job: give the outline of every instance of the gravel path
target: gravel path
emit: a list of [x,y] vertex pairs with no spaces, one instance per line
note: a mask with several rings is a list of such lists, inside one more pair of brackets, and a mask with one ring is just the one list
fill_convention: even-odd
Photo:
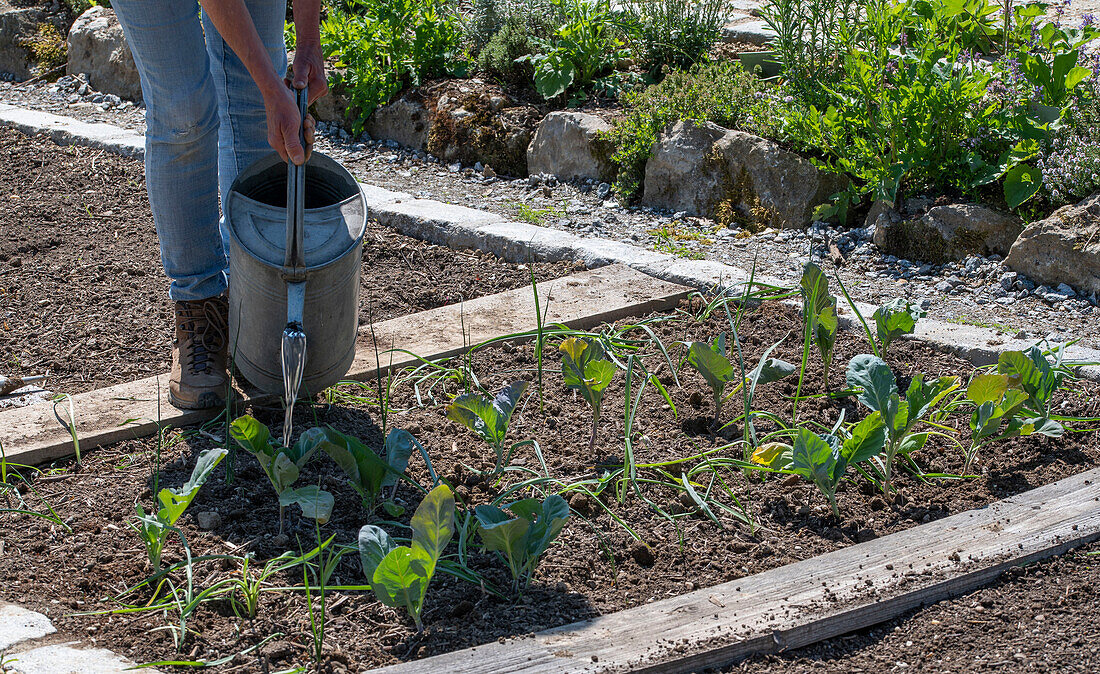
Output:
[[[720,229],[708,220],[618,205],[606,184],[559,184],[554,178],[513,180],[482,177],[479,166],[446,165],[435,158],[379,141],[355,142],[347,133],[323,126],[318,148],[345,164],[360,181],[422,197],[485,210],[512,218],[588,236],[614,240],[693,258],[716,260],[749,269],[754,263],[761,272],[794,285],[808,256],[839,276],[856,300],[877,303],[900,296],[922,303],[934,319],[996,328],[1013,336],[1046,337],[1055,343],[1080,338],[1084,347],[1100,348],[1100,298],[1075,296],[1016,277],[996,258],[971,257],[963,262],[934,266],[882,254],[870,241],[870,232],[861,228],[796,231],[770,230],[754,235],[734,229]],[[58,85],[0,83],[0,101],[143,131],[142,108],[117,104],[89,89],[81,96],[79,80],[59,89]],[[842,257],[828,256],[828,242],[835,244]]]

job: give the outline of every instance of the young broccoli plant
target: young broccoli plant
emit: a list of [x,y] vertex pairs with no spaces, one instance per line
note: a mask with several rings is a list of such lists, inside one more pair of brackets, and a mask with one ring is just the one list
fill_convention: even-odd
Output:
[[493,399],[477,393],[460,394],[445,409],[447,418],[463,425],[486,441],[495,450],[496,462],[493,473],[499,473],[511,456],[511,449],[506,453],[504,445],[506,433],[514,410],[528,387],[528,382],[518,381],[507,386]]
[[392,516],[398,516],[404,511],[392,502],[393,492],[398,480],[407,479],[404,474],[414,446],[420,445],[409,432],[402,429],[394,429],[387,435],[384,445],[385,455],[384,459],[357,439],[329,428],[323,428],[323,437],[318,442],[318,447],[328,454],[344,471],[352,488],[359,494],[364,508],[369,512],[373,511],[381,496],[383,508]]
[[928,432],[918,433],[914,431],[918,423],[940,404],[942,399],[961,385],[956,377],[940,377],[925,383],[923,374],[916,375],[911,382],[903,400],[901,396],[894,376],[888,365],[880,358],[865,353],[854,357],[849,364],[846,377],[848,386],[859,390],[857,399],[871,410],[880,413],[886,430],[882,487],[885,494],[889,491],[895,467],[895,460],[898,454],[908,455],[923,447],[928,437]]
[[806,332],[806,342],[813,340],[821,357],[823,366],[823,380],[826,391],[830,388],[829,377],[838,328],[837,305],[837,298],[829,293],[828,279],[817,265],[808,262],[804,268],[801,283],[804,328]]
[[444,550],[454,534],[455,501],[450,488],[441,484],[428,493],[417,508],[411,520],[412,536],[409,546],[398,546],[382,528],[369,524],[360,529],[358,543],[362,567],[377,598],[387,606],[405,609],[414,619],[418,632],[424,631],[421,614],[428,587]]
[[175,532],[182,537],[182,533],[175,527],[177,521],[196,496],[201,487],[215,468],[227,454],[227,450],[219,448],[206,450],[199,455],[189,480],[179,489],[164,488],[156,495],[161,507],[155,512],[147,514],[140,504],[135,504],[136,513],[135,522],[130,522],[130,526],[139,534],[145,545],[149,560],[154,572],[160,572],[162,553],[170,533]]
[[562,370],[566,387],[578,391],[591,407],[593,415],[593,421],[590,438],[589,453],[594,452],[604,393],[615,373],[615,366],[607,359],[600,343],[590,338],[581,338],[571,337],[563,341],[558,350],[563,353]]
[[1025,351],[1011,351],[1000,354],[997,369],[998,373],[1008,376],[1010,385],[1023,391],[1028,396],[1023,408],[1044,422],[1051,422],[1053,399],[1054,394],[1061,385],[1065,371],[1062,366],[1062,350],[1055,351],[1055,363],[1049,362],[1041,349],[1035,345]]
[[[971,443],[965,454],[964,473],[969,473],[972,463],[981,447],[995,441],[1037,433],[1051,437],[1060,437],[1064,430],[1061,424],[1043,416],[1032,416],[1033,411],[1026,407],[1032,400],[1028,392],[1013,387],[1014,379],[1007,374],[985,374],[974,377],[966,390],[966,400],[974,405],[970,420]],[[1029,414],[1020,414],[1026,410]]]
[[[570,515],[569,507],[562,497],[554,493],[540,504],[537,499],[526,499],[512,503],[501,508],[493,505],[479,505],[475,510],[484,550],[501,552],[513,577],[513,594],[519,595],[528,587],[542,554],[560,533]],[[509,516],[504,509],[510,510],[516,517]]]
[[[715,408],[715,419],[712,425],[712,430],[717,430],[720,425],[722,402],[726,398],[725,389],[726,385],[741,378],[742,369],[735,366],[726,356],[726,333],[720,333],[713,342],[682,342],[687,349],[685,360],[698,370],[711,390]],[[745,394],[745,411],[746,437],[755,439],[755,434],[752,430],[752,402],[757,386],[777,381],[793,373],[797,369],[794,365],[768,356],[780,343],[776,343],[767,349],[756,366],[744,375],[745,379],[730,394],[747,386],[748,390]]]
[[852,428],[848,437],[842,440],[834,435],[823,437],[805,428],[799,428],[791,452],[791,471],[813,483],[827,499],[833,515],[839,517],[839,511],[836,499],[836,490],[848,467],[870,459],[882,451],[886,438],[886,433],[881,416],[878,412],[874,412]]
[[917,320],[925,316],[926,312],[903,298],[897,298],[878,307],[872,316],[876,326],[878,339],[880,343],[880,356],[885,359],[889,345],[899,337],[913,333]]
[[298,478],[302,469],[325,439],[324,429],[314,428],[306,431],[292,447],[284,447],[271,438],[268,427],[251,416],[245,415],[234,420],[230,425],[230,436],[242,447],[254,455],[269,480],[279,500],[279,533],[283,534],[286,506],[296,504],[302,509],[304,516],[314,519],[323,526],[330,518],[334,502],[332,494],[313,485],[293,490],[292,485]]

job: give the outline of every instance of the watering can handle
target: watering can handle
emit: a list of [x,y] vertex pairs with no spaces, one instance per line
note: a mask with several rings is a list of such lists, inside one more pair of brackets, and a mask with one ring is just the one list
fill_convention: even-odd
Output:
[[[299,166],[288,160],[288,173],[286,211],[287,215],[284,272],[288,279],[304,279],[304,230],[305,226],[304,209],[305,187],[305,164]],[[306,89],[299,89],[296,93],[302,125],[299,131],[299,140],[305,149],[305,129],[304,125],[308,106],[308,93]]]

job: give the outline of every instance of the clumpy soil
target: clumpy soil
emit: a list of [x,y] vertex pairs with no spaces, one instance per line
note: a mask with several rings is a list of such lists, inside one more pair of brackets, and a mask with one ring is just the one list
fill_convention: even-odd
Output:
[[1068,672],[1091,673],[1100,670],[1100,623],[1096,619],[1096,609],[1100,602],[1100,544],[1094,543],[1062,556],[1008,571],[996,584],[952,600],[940,602],[883,625],[787,653],[752,658],[724,671],[757,674],[801,674],[809,672]]
[[[661,599],[797,561],[983,505],[1096,466],[1100,453],[1096,431],[1072,432],[1057,440],[1031,436],[986,447],[970,480],[919,479],[901,470],[896,499],[886,499],[867,482],[853,478],[840,486],[840,519],[831,516],[820,493],[796,478],[749,479],[733,468],[721,472],[730,494],[717,482],[711,494],[723,504],[739,501],[755,523],[751,527],[712,505],[723,526],[713,523],[674,487],[642,483],[642,499],[629,486],[622,504],[614,496],[614,481],[597,499],[582,491],[623,463],[625,373],[619,370],[607,391],[595,456],[588,451],[590,414],[585,403],[563,386],[556,341],[547,347],[542,406],[534,384],[517,408],[508,431],[509,442],[536,439],[550,475],[560,483],[574,514],[557,543],[545,555],[529,591],[518,601],[499,598],[466,581],[441,573],[432,582],[424,610],[425,632],[418,636],[405,613],[382,607],[369,592],[333,591],[328,598],[327,657],[332,670],[364,669],[524,634]],[[118,608],[113,598],[149,574],[140,542],[127,526],[135,501],[150,505],[153,468],[161,461],[160,485],[182,485],[198,452],[222,443],[224,420],[166,434],[159,446],[155,439],[128,441],[90,454],[83,468],[64,463],[34,486],[72,529],[71,534],[43,520],[0,514],[7,555],[0,559],[0,596],[49,613],[61,631],[89,638],[142,662],[178,657],[169,634],[157,629],[178,616],[147,613],[81,617],[77,612]],[[453,486],[461,509],[489,502],[509,486],[545,471],[531,446],[518,448],[511,463],[532,472],[509,471],[498,483],[477,473],[493,466],[493,452],[470,432],[447,419],[441,405],[475,379],[490,392],[514,380],[538,380],[533,346],[502,344],[447,363],[453,374],[466,367],[473,377],[436,379],[405,373],[395,378],[386,420],[370,400],[375,383],[338,389],[296,411],[296,432],[324,423],[381,448],[383,426],[408,429],[423,443],[439,476]],[[241,454],[232,485],[220,467],[179,522],[194,555],[253,553],[261,562],[289,549],[308,549],[317,544],[313,527],[296,508],[288,509],[288,542],[278,541],[276,498],[254,458]],[[674,415],[654,386],[645,388],[634,424],[633,445],[638,464],[684,460],[665,475],[641,467],[640,478],[674,480],[703,460],[688,458],[710,449],[712,458],[741,458],[739,424],[715,434],[709,431],[713,410],[702,378],[691,369],[680,369],[678,383],[660,351],[649,345],[638,358],[666,386],[678,413]],[[300,593],[265,592],[256,619],[239,620],[226,600],[201,606],[187,622],[193,633],[179,655],[207,659],[236,654],[272,635],[279,635],[249,655],[237,655],[228,667],[279,669],[309,662],[311,645],[307,607]],[[318,484],[334,493],[337,506],[321,535],[354,547],[360,526],[375,522],[402,537],[421,492],[401,483],[395,496],[407,511],[394,522],[365,511],[331,459],[320,455],[305,468],[300,484]],[[741,322],[742,345],[750,367],[774,343],[772,357],[800,361],[800,315],[779,305],[765,304]],[[916,372],[969,377],[974,368],[959,359],[904,340],[892,346],[889,361],[903,388]],[[677,341],[709,339],[730,327],[722,312],[698,321],[696,304],[648,325],[678,359]],[[842,413],[851,422],[866,414],[853,399],[818,396],[801,401],[798,418],[831,427]],[[1083,417],[1099,415],[1098,385],[1074,379],[1057,395],[1061,413]],[[931,473],[961,473],[962,455],[953,442],[936,436],[913,459]],[[759,387],[754,407],[789,419],[797,381],[795,377]],[[479,552],[473,532],[467,563],[488,588],[506,588],[510,577],[497,557]],[[869,349],[861,332],[840,333],[831,385],[840,388],[848,359]],[[201,587],[241,572],[235,562],[202,562],[194,573]],[[356,552],[341,559],[330,582],[352,585],[364,582]],[[817,355],[811,357],[802,394],[822,394]],[[969,440],[965,413],[954,413],[943,422],[964,445]],[[425,460],[414,453],[407,474],[420,485],[431,484]],[[282,419],[279,409],[255,408],[250,412],[275,429]],[[199,530],[195,518],[202,512],[217,513],[210,530]],[[274,584],[301,585],[300,569],[274,579]],[[982,625],[957,624],[958,639],[973,638]],[[724,419],[736,417],[737,395],[725,404]],[[168,546],[167,560],[180,560],[181,548],[175,541]],[[622,336],[645,341],[647,333],[634,327]],[[655,512],[646,500],[675,516],[675,522]],[[694,478],[704,492],[710,478],[700,473]],[[761,435],[775,427],[760,419]],[[130,600],[149,601],[145,590]],[[457,560],[457,542],[447,552]]]
[[[0,223],[0,375],[51,375],[44,387],[71,394],[128,381],[168,370],[173,313],[144,183],[142,162],[79,146],[61,147],[44,137],[29,137],[14,130],[0,129]],[[477,251],[457,251],[424,243],[372,222],[365,235],[360,302],[361,323],[370,316],[377,321],[520,287],[530,282],[530,270]],[[541,281],[573,272],[569,263],[537,264],[536,275]]]

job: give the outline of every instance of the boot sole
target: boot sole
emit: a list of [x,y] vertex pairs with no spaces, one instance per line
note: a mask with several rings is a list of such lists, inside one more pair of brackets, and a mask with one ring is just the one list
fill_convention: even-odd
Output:
[[216,392],[212,391],[201,393],[196,401],[185,401],[178,398],[169,391],[169,401],[175,407],[188,410],[202,410],[218,408],[225,406],[225,399]]

